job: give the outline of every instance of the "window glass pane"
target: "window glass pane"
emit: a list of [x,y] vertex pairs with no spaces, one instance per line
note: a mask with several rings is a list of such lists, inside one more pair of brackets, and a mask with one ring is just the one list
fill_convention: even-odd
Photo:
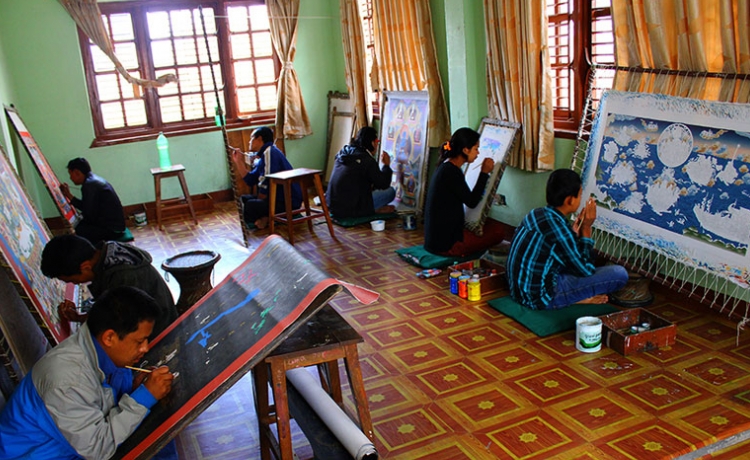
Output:
[[237,90],[237,100],[239,108],[239,112],[243,114],[248,114],[254,112],[258,110],[258,106],[255,88],[243,88]]
[[178,69],[178,74],[179,86],[181,93],[190,92],[196,92],[201,90],[201,83],[199,73],[197,68],[193,67],[183,68]]
[[144,101],[141,98],[136,100],[131,100],[125,101],[125,115],[127,126],[142,126],[147,124],[147,120]]
[[208,38],[211,53],[210,57],[210,61],[206,50],[205,39],[200,38],[197,42],[198,48],[198,58],[201,63],[215,62],[219,61],[219,54],[218,41],[217,37],[213,36]]
[[249,21],[248,12],[246,7],[228,7],[228,20],[229,30],[231,33],[244,32],[249,31]]
[[180,98],[175,96],[175,97],[160,98],[159,103],[162,121],[166,123],[181,121],[182,119],[182,114],[180,104]]
[[115,54],[122,64],[126,69],[138,69],[138,58],[135,43],[130,42],[128,43],[118,43],[114,45]]
[[251,61],[237,61],[234,65],[234,71],[235,81],[238,86],[246,86],[251,85],[255,83],[254,74],[254,69],[253,65]]
[[156,68],[168,66],[173,66],[175,63],[174,55],[171,41],[163,40],[151,42],[152,58],[154,65]]
[[170,24],[168,12],[149,12],[147,15],[148,30],[150,39],[155,40],[170,37]]
[[203,90],[209,90],[213,91],[214,87],[213,79],[217,80],[216,81],[216,86],[220,91],[224,85],[222,77],[221,70],[220,66],[217,64],[213,66],[213,77],[211,71],[211,66],[202,66],[200,70],[203,83]]
[[276,108],[277,100],[276,86],[274,85],[272,86],[262,86],[258,87],[258,90],[260,102],[260,110],[273,110]]
[[195,40],[191,38],[189,39],[178,39],[174,40],[175,51],[177,63],[179,65],[188,65],[197,63],[197,54]]
[[91,45],[90,48],[94,69],[95,72],[99,72],[114,71],[115,69],[114,65],[109,57],[105,55],[97,45]]
[[112,103],[104,103],[100,105],[102,114],[102,118],[105,129],[112,129],[124,127],[124,119],[122,107],[119,101]]
[[233,34],[230,39],[231,45],[232,58],[236,60],[241,59],[246,59],[251,57],[251,52],[249,36],[248,34]]
[[253,30],[261,30],[270,28],[268,17],[267,8],[263,5],[254,5],[249,7],[249,12],[251,28]]
[[172,36],[178,37],[185,36],[193,36],[194,34],[192,15],[190,10],[176,10],[170,12],[170,22],[172,29]]
[[203,34],[203,24],[205,24],[205,28],[208,35],[215,35],[217,31],[216,26],[213,9],[209,8],[203,8],[202,12],[203,18],[201,20],[201,11],[199,8],[194,10],[194,24],[195,34],[202,36]]
[[130,41],[134,40],[134,33],[130,14],[124,13],[126,14],[114,14],[109,16],[110,24],[110,29],[111,39],[114,41]]
[[265,57],[272,56],[272,45],[270,32],[266,32],[258,33],[257,32],[252,34],[253,48],[253,52],[255,57]]
[[101,101],[111,101],[120,99],[120,88],[119,88],[117,75],[113,74],[102,74],[96,76],[98,96]]
[[259,59],[255,60],[255,64],[256,76],[259,83],[266,83],[275,81],[276,78],[273,60],[269,59]]
[[196,94],[194,95],[187,95],[183,96],[182,101],[184,111],[184,115],[186,120],[193,120],[207,117],[206,116],[204,105],[203,98],[201,94]]

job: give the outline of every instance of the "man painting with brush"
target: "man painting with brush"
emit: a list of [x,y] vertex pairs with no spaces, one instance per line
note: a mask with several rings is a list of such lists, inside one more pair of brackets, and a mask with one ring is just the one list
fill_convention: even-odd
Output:
[[[156,403],[170,393],[174,377],[165,366],[136,374],[125,367],[138,364],[148,349],[150,336],[159,310],[154,300],[144,292],[136,288],[123,286],[110,290],[100,297],[89,312],[88,319],[77,332],[43,356],[21,382],[0,414],[0,458],[77,459],[108,459],[114,454],[118,446],[133,433]],[[173,442],[159,452],[155,458],[177,458]]]
[[536,310],[557,309],[578,303],[600,304],[607,303],[609,294],[622,288],[628,280],[627,269],[618,265],[594,267],[592,225],[596,218],[596,204],[592,198],[588,200],[571,226],[568,217],[579,209],[581,202],[582,186],[580,175],[569,169],[560,169],[553,172],[548,179],[546,191],[547,206],[532,210],[517,228],[511,246],[506,267],[511,296],[522,305]]

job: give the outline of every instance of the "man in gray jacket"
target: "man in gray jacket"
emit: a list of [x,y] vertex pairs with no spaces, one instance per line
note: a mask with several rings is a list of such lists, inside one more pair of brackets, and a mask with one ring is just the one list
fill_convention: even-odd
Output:
[[[118,286],[132,286],[141,289],[154,298],[160,310],[153,329],[153,339],[178,317],[173,297],[168,286],[157,270],[151,265],[152,259],[149,253],[131,245],[112,241],[100,243],[99,247],[94,247],[88,240],[76,235],[63,235],[52,238],[47,244],[42,252],[41,271],[45,276],[76,284],[89,283],[88,288],[95,300],[105,291]],[[71,321],[84,322],[87,316],[76,311],[74,303],[65,300],[58,308],[60,316]]]
[[[99,298],[89,313],[87,322],[77,332],[43,356],[21,382],[0,414],[0,458],[7,459],[23,458],[54,459],[106,459],[111,457],[119,445],[135,431],[154,405],[171,391],[173,376],[165,366],[153,369],[145,379],[143,373],[134,379],[132,371],[124,367],[137,365],[148,350],[148,338],[151,334],[158,308],[153,299],[141,290],[130,287],[120,287],[109,291]],[[162,451],[160,458],[177,457],[173,447],[170,453]]]

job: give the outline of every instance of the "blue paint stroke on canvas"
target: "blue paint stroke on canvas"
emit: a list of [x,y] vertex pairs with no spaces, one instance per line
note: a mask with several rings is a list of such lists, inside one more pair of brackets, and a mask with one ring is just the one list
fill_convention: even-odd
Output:
[[201,337],[198,342],[201,346],[205,348],[207,344],[207,340],[212,336],[208,330],[212,325],[219,321],[222,317],[226,316],[244,306],[254,299],[260,291],[258,288],[249,293],[241,302],[225,311],[220,314],[210,322],[191,335],[190,338],[185,342],[188,344],[193,341],[193,339],[200,335]]

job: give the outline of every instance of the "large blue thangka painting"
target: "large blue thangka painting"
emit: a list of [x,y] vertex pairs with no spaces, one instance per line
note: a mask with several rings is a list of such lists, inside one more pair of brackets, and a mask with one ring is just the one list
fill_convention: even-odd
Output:
[[687,265],[708,270],[742,286],[750,287],[750,186],[750,105],[705,101],[649,94],[609,91],[603,96],[594,125],[583,171],[584,197],[593,196],[599,205],[595,227],[655,251]]

